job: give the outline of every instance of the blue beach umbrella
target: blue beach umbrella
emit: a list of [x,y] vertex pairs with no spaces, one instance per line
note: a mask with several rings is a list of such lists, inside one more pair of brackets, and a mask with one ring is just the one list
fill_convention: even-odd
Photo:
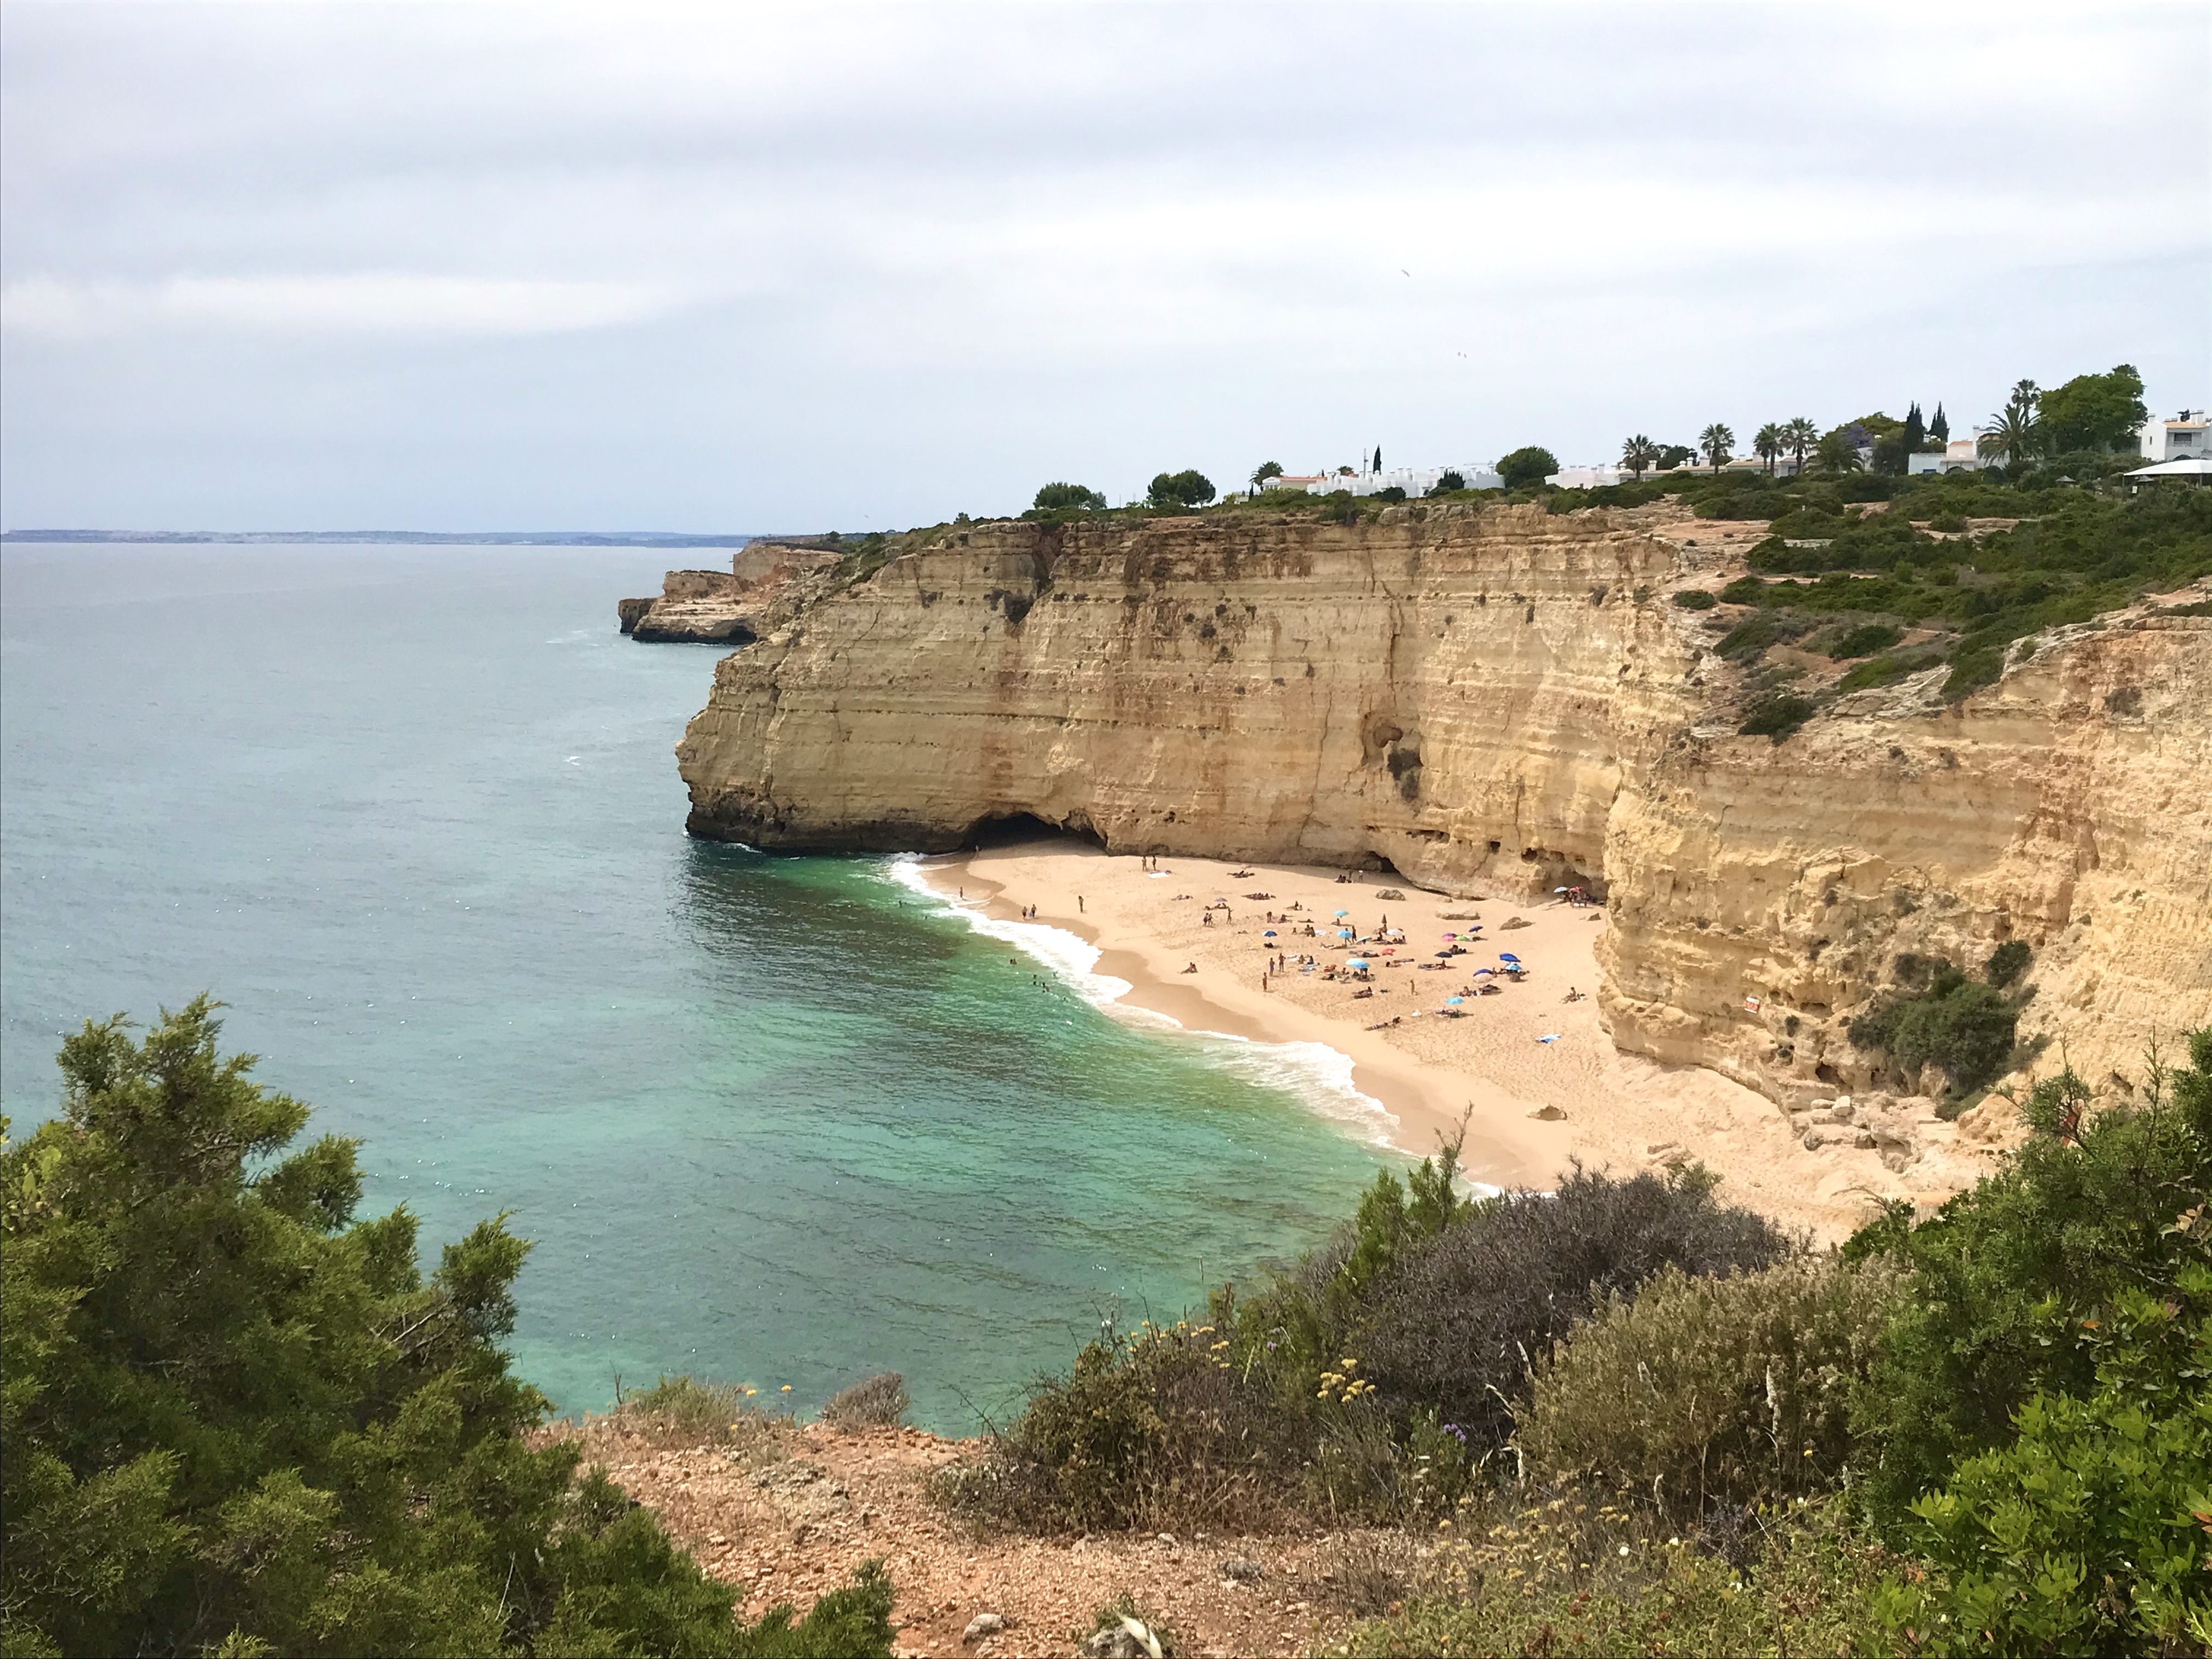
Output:
[[1517,963],[1520,960],[1516,954],[1507,952],[1499,952],[1499,960],[1503,962]]
[[1359,958],[1352,957],[1346,959],[1346,966],[1352,968],[1364,969],[1369,966],[1368,961]]
[[1348,910],[1340,908],[1335,911],[1334,914],[1337,917],[1343,917],[1349,915]]
[[1263,932],[1263,938],[1273,938],[1277,937],[1276,930],[1269,929]]
[[1446,1000],[1445,1006],[1459,1006],[1464,1003],[1465,999],[1462,996],[1455,995]]

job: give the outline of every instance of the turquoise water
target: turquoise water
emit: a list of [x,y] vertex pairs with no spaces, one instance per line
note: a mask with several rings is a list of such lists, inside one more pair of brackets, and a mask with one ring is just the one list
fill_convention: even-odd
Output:
[[426,1249],[502,1209],[538,1246],[521,1281],[517,1362],[566,1411],[605,1406],[616,1387],[677,1370],[747,1382],[806,1407],[875,1370],[903,1370],[927,1425],[957,1431],[1006,1411],[1038,1368],[1061,1365],[1109,1307],[1127,1320],[1186,1307],[1208,1282],[1316,1241],[1376,1165],[1356,1127],[1328,1119],[1327,1091],[1270,1085],[1296,1057],[1130,1028],[1086,1001],[1082,977],[1054,973],[900,884],[884,860],[779,859],[688,840],[671,747],[710,684],[714,648],[635,645],[614,632],[614,599],[656,588],[665,555],[629,550],[9,546],[0,556],[0,1090],[19,1130],[56,1109],[58,1041],[86,1017],[151,1013],[209,988],[230,1004],[226,1042],[264,1055],[259,1077],[317,1105],[314,1129],[362,1136],[370,1206],[405,1202],[423,1217]]

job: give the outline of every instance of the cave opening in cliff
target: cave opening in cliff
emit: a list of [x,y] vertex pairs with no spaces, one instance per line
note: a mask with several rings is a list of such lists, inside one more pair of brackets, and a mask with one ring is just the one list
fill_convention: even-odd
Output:
[[963,850],[980,850],[1073,837],[1106,851],[1106,843],[1082,814],[1074,814],[1063,824],[1054,824],[1028,811],[989,815],[971,824],[963,841]]

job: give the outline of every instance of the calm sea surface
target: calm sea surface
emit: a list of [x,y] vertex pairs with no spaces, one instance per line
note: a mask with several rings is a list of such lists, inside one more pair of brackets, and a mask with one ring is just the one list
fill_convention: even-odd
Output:
[[58,1109],[58,1042],[87,1017],[149,1016],[207,988],[230,1004],[225,1043],[261,1054],[260,1078],[316,1105],[313,1128],[361,1137],[371,1207],[406,1203],[423,1218],[425,1251],[501,1210],[538,1245],[521,1280],[518,1364],[566,1411],[603,1407],[616,1388],[679,1370],[780,1390],[803,1409],[877,1370],[903,1370],[927,1425],[956,1431],[1005,1411],[1038,1368],[1063,1365],[1108,1307],[1129,1321],[1188,1306],[1207,1282],[1315,1243],[1376,1167],[1376,1153],[1291,1054],[1132,1028],[1095,1007],[1079,954],[1059,973],[912,890],[886,860],[778,859],[688,840],[672,746],[709,689],[715,648],[635,645],[614,631],[615,599],[656,589],[667,555],[635,550],[8,546],[0,556],[0,1086],[18,1133]]

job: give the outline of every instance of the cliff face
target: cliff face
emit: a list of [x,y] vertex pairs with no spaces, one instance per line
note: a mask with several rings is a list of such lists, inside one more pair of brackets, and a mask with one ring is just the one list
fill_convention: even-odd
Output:
[[1444,890],[1540,893],[1579,880],[1611,891],[1606,1010],[1622,1048],[1716,1066],[1784,1100],[1865,1083],[1840,1027],[1905,950],[1977,961],[2008,936],[2041,946],[2030,1018],[2097,1065],[2134,1065],[2145,1034],[2212,1018],[2212,618],[2149,617],[2048,640],[1995,687],[1947,709],[1920,684],[1859,695],[1782,744],[1735,735],[1732,673],[1705,653],[1710,635],[1665,596],[1763,534],[1763,527],[1670,520],[1666,507],[1552,517],[1539,507],[1402,507],[1365,524],[1202,519],[1059,527],[1000,523],[939,532],[854,586],[819,585],[784,625],[727,659],[678,749],[696,834],[782,848],[953,848],[1000,820],[1033,817],[1124,850],[1391,866]]
[[746,644],[787,618],[813,592],[815,578],[838,562],[838,553],[811,544],[756,538],[732,556],[732,570],[686,569],[667,572],[661,595],[621,599],[617,605],[620,631],[642,642],[703,642]]

